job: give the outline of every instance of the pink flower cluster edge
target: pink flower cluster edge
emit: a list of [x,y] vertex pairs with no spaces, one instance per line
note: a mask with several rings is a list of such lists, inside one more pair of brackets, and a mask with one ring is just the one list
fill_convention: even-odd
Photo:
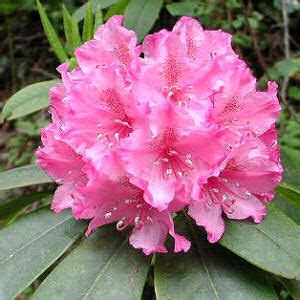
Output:
[[52,122],[42,130],[43,147],[37,150],[37,162],[59,185],[54,196],[52,208],[56,213],[70,207],[75,219],[91,219],[86,235],[108,223],[115,223],[117,230],[132,228],[129,241],[133,247],[142,249],[144,253],[167,252],[165,241],[168,234],[174,238],[174,251],[188,251],[191,243],[187,238],[176,233],[173,216],[184,208],[195,222],[206,230],[209,243],[217,242],[223,235],[225,228],[225,218],[240,220],[250,218],[256,223],[261,222],[266,213],[265,203],[272,200],[275,188],[281,180],[282,174],[275,125],[280,110],[276,83],[269,81],[267,91],[258,91],[256,81],[246,65],[233,50],[231,44],[231,35],[220,30],[204,30],[199,22],[189,17],[183,17],[177,22],[172,31],[163,30],[146,36],[142,45],[138,45],[135,33],[122,27],[123,16],[113,16],[106,24],[99,27],[93,39],[85,43],[74,52],[79,65],[70,72],[68,62],[57,67],[63,81],[50,89]]

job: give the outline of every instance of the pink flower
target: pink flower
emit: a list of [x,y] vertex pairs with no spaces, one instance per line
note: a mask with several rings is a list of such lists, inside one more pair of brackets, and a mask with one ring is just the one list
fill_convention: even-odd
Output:
[[138,66],[139,62],[140,48],[136,46],[137,42],[137,38],[134,32],[126,29],[122,26],[123,16],[115,15],[109,19],[105,25],[100,26],[96,32],[93,40],[88,41],[76,50],[75,53],[76,58],[81,69],[85,72],[93,71],[97,67],[104,67],[115,63],[127,70],[135,70]]
[[52,204],[52,208],[55,212],[59,212],[63,209],[68,208],[72,208],[75,195],[77,191],[77,187],[86,183],[86,177],[82,170],[84,163],[81,156],[79,155],[59,137],[59,132],[54,124],[50,124],[43,129],[41,138],[44,146],[44,148],[40,148],[36,151],[37,163],[60,185],[57,189],[54,196]]
[[281,180],[282,168],[278,159],[274,159],[273,152],[277,150],[268,147],[258,138],[242,141],[240,146],[233,151],[224,162],[219,175],[211,177],[203,186],[196,200],[189,206],[189,215],[195,219],[197,225],[204,227],[208,234],[208,241],[215,242],[221,238],[225,228],[225,224],[222,218],[223,211],[229,219],[244,219],[251,217],[256,223],[260,223],[266,214],[266,209],[262,201],[268,194],[273,192],[275,188]]
[[269,81],[267,92],[258,91],[256,80],[245,64],[232,49],[230,34],[217,30],[204,30],[198,21],[188,17],[181,18],[170,32],[165,30],[146,36],[142,45],[138,45],[135,33],[122,27],[122,16],[114,16],[98,29],[93,40],[86,42],[74,52],[79,66],[70,71],[68,62],[57,67],[63,81],[50,89],[52,123],[42,130],[42,147],[37,150],[37,163],[59,184],[51,207],[57,212],[69,207],[76,219],[91,219],[86,235],[109,223],[115,223],[117,231],[131,227],[130,242],[133,247],[140,249],[146,254],[157,252],[168,252],[164,242],[169,234],[174,238],[174,252],[189,250],[190,241],[175,232],[174,216],[185,208],[198,225],[205,228],[210,242],[217,242],[225,232],[225,217],[240,220],[250,218],[258,224],[266,214],[265,201],[273,200],[275,188],[281,180],[282,172],[275,125],[280,109],[277,97],[277,85]]
[[115,157],[110,157],[110,159],[105,161],[110,165],[104,164],[102,174],[92,169],[86,170],[91,178],[88,184],[80,189],[78,198],[74,204],[74,214],[77,218],[86,219],[92,219],[86,233],[88,235],[94,230],[99,227],[109,223],[116,223],[117,230],[122,230],[130,226],[134,226],[129,241],[136,248],[141,248],[146,255],[155,252],[167,252],[164,243],[168,233],[175,239],[175,252],[188,250],[191,243],[182,236],[175,233],[173,220],[170,214],[181,209],[187,204],[175,199],[167,209],[161,212],[147,203],[144,198],[145,183],[141,180],[133,177],[122,170],[122,167]]

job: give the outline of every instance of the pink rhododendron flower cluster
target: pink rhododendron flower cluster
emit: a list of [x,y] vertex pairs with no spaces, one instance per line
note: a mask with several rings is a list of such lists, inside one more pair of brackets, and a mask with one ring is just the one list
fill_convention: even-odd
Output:
[[115,223],[118,230],[131,227],[130,243],[133,247],[142,249],[144,253],[166,252],[165,240],[169,233],[175,240],[174,252],[190,249],[190,241],[175,232],[173,216],[184,208],[198,225],[205,228],[209,241],[213,243],[220,239],[225,229],[224,217],[237,220],[250,218],[258,224],[266,214],[265,202],[272,200],[275,188],[281,179],[282,169],[280,162],[275,125],[280,109],[277,97],[277,85],[270,81],[266,92],[257,91],[257,82],[245,64],[231,48],[231,35],[220,30],[203,30],[199,22],[189,17],[182,17],[171,31],[164,30],[147,36],[142,45],[138,45],[135,33],[122,27],[122,16],[115,16],[98,29],[93,40],[87,42],[76,50],[75,55],[79,65],[70,72],[68,62],[58,68],[63,81],[50,89],[52,122],[42,130],[43,147],[37,151],[38,163],[59,185],[54,196],[52,207],[55,213],[70,207],[76,219],[90,219],[87,235],[97,228],[108,223]]

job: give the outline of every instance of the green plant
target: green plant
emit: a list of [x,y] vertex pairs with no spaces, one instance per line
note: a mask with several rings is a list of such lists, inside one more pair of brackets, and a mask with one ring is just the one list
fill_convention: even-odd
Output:
[[[192,250],[187,254],[156,255],[147,257],[129,247],[126,233],[122,236],[109,226],[98,231],[89,238],[83,238],[86,223],[75,221],[69,213],[55,214],[48,209],[50,191],[36,192],[0,203],[0,218],[5,220],[5,227],[0,232],[0,299],[6,300],[12,298],[29,286],[27,293],[34,299],[140,299],[150,289],[150,297],[154,297],[153,288],[158,299],[277,299],[276,291],[280,291],[280,297],[286,300],[290,297],[299,298],[299,293],[300,265],[299,188],[300,184],[298,176],[300,168],[299,153],[299,124],[287,117],[283,122],[286,135],[282,137],[282,155],[284,164],[287,169],[284,182],[278,187],[276,200],[268,207],[269,213],[263,224],[255,225],[244,222],[229,222],[227,233],[218,245],[210,246],[183,214],[176,216],[181,232],[190,237],[193,242]],[[43,7],[38,1],[38,6],[43,25],[53,51],[61,63],[68,60],[75,68],[74,49],[83,42],[91,38],[95,29],[102,21],[102,11],[97,1],[92,1],[79,8],[72,16],[64,6],[63,11],[63,20],[66,44],[62,42],[45,12]],[[104,19],[114,13],[125,12],[125,24],[130,28],[136,28],[140,41],[154,24],[161,9],[165,9],[175,16],[185,14],[206,16],[221,8],[211,5],[201,11],[202,5],[193,1],[168,2],[165,7],[163,1],[108,1],[99,1],[102,8],[107,8]],[[2,115],[3,120],[17,120],[19,126],[29,136],[36,136],[38,128],[42,125],[34,116],[34,125],[19,118],[48,107],[48,90],[58,80],[52,80],[34,84],[26,87],[11,97],[3,108]],[[33,164],[0,173],[0,191],[52,183],[51,179]],[[277,79],[282,79],[286,74],[293,75],[299,72],[296,62],[285,62],[273,66],[279,74]],[[239,29],[245,25],[239,13],[232,27]],[[244,34],[239,33],[240,45],[246,48],[250,46]],[[228,1],[228,5],[239,12],[241,7],[238,1]],[[251,21],[251,26],[259,28],[259,22]],[[80,20],[83,20],[83,29],[80,31]],[[36,290],[32,284],[40,285]],[[29,207],[32,212],[27,214]],[[109,3],[108,7],[102,3]]]

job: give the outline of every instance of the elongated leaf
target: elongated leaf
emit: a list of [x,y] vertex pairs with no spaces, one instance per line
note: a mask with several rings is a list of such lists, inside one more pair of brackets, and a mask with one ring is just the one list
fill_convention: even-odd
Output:
[[296,300],[300,299],[300,282],[298,281],[293,280],[289,280],[282,278],[280,278],[281,283],[283,284],[288,291],[293,297]]
[[281,149],[281,155],[282,161],[284,168],[284,180],[286,183],[294,185],[296,187],[300,188],[300,175],[299,177],[300,171],[300,151],[291,148],[286,146],[282,146]]
[[[98,5],[100,5],[102,9],[104,9],[115,3],[116,3],[120,0],[91,0],[92,8],[94,13],[96,10]],[[84,19],[85,15],[86,15],[87,3],[86,3],[83,5],[74,12],[73,16],[75,19],[78,22]]]
[[12,299],[50,266],[64,253],[83,231],[85,226],[81,223],[75,221],[70,213],[66,212],[60,214],[56,214],[46,209],[42,209],[27,216],[0,231],[0,299]]
[[182,15],[193,16],[196,9],[199,4],[191,2],[181,2],[177,3],[172,3],[167,5],[166,7],[170,14],[174,16],[180,16]]
[[286,215],[299,225],[300,225],[300,209],[299,209],[290,203],[287,199],[282,197],[278,194],[277,194],[275,199],[274,200],[274,205],[277,207]]
[[49,89],[55,84],[59,82],[58,80],[48,80],[50,81],[45,81],[33,84],[26,87],[22,89],[8,99],[2,111],[2,118],[4,119],[13,120],[17,118],[25,116],[49,106]]
[[4,218],[8,216],[17,211],[21,210],[34,202],[41,200],[52,195],[48,192],[39,192],[34,194],[22,196],[12,200],[2,205],[0,204],[0,219]]
[[67,299],[77,300],[88,299],[120,299],[124,300],[131,299],[141,299],[143,289],[146,279],[150,262],[150,258],[128,245],[127,240],[114,228],[106,227],[99,230],[79,246],[65,259],[58,266],[42,284],[34,295],[33,299],[48,299],[46,300]]
[[63,8],[63,14],[64,30],[67,43],[67,46],[70,53],[72,56],[74,53],[75,49],[81,45],[81,39],[79,31],[79,27],[77,21],[72,17],[64,5]]
[[300,279],[300,227],[285,215],[277,208],[273,205],[268,205],[268,213],[264,221],[260,224],[254,225],[253,223],[245,221],[240,222],[236,221],[228,221],[227,226],[226,233],[220,241],[222,245],[251,263],[263,269],[286,278],[293,279]]
[[56,31],[50,21],[46,13],[44,8],[41,4],[39,0],[37,0],[37,5],[41,20],[43,27],[49,42],[54,52],[61,63],[65,62],[68,58],[66,53],[60,41]]
[[278,194],[289,202],[289,203],[297,208],[300,208],[300,190],[296,187],[295,187],[283,182],[277,188],[277,194]]
[[66,44],[69,54],[73,55],[72,54],[74,49],[73,36],[72,31],[73,33],[73,23],[72,18],[69,12],[65,6],[63,4],[63,19],[64,31],[66,40]]
[[84,42],[92,38],[93,36],[93,32],[94,26],[93,21],[94,18],[93,13],[92,6],[90,2],[87,3],[86,15],[84,20],[82,37],[82,41]]
[[[207,241],[200,236],[200,232],[196,232],[191,240],[197,241],[189,252],[184,254],[179,254],[157,255],[155,263],[155,292],[158,299],[186,300],[184,299],[195,300],[217,299],[220,300],[236,300],[277,299],[276,294],[270,285],[266,283],[258,270],[239,258],[231,254],[227,251],[219,246],[209,246]],[[183,231],[185,236],[189,236],[186,229]]]
[[48,183],[52,181],[50,177],[43,172],[38,166],[34,165],[28,165],[24,166],[0,173],[0,190],[6,190],[14,188],[27,186],[37,184]]
[[94,33],[95,33],[99,26],[103,24],[103,17],[102,10],[100,5],[98,5],[96,9],[94,24]]
[[125,14],[125,26],[130,29],[134,29],[138,37],[140,42],[144,37],[150,30],[159,16],[159,13],[163,3],[163,0],[131,0],[126,9]]
[[274,204],[278,207],[288,216],[298,224],[300,224],[300,190],[296,187],[290,185],[284,182],[282,182],[277,188],[276,198],[274,202]]
[[117,3],[112,5],[109,9],[105,15],[105,20],[107,20],[114,15],[119,14],[123,15],[128,4],[130,0],[122,0]]

